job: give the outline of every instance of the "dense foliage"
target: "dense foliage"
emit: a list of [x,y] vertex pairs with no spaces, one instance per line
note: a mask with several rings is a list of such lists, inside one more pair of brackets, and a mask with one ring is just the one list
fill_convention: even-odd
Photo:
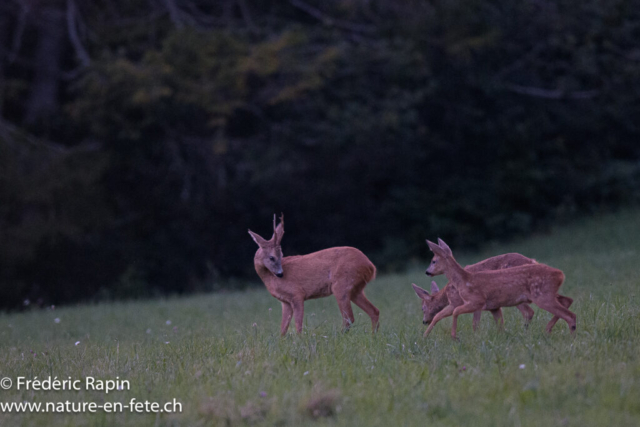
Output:
[[221,277],[252,277],[254,244],[246,233],[247,228],[269,237],[272,213],[284,211],[287,222],[284,254],[303,253],[335,245],[359,246],[381,267],[396,268],[412,257],[426,255],[424,237],[442,237],[456,245],[468,245],[530,232],[554,220],[597,208],[632,202],[640,196],[640,128],[640,2],[619,0],[495,2],[485,0],[424,2],[383,0],[279,1],[257,0],[124,0],[27,2],[10,0],[0,5],[0,306],[16,307],[26,298],[52,304],[92,297],[125,297],[209,289]]

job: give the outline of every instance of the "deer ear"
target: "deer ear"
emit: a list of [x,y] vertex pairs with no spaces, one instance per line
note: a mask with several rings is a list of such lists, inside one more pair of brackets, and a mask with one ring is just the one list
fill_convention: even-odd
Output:
[[426,299],[430,298],[428,291],[412,283],[412,286],[415,292],[420,299]]
[[428,240],[427,239],[427,243],[432,252],[437,255],[444,257],[445,255],[445,253],[442,248],[438,245]]
[[452,255],[452,252],[450,248],[442,239],[438,238],[438,243],[441,248],[449,255]]
[[[280,245],[281,243],[282,238],[284,234],[284,220],[283,213],[281,213],[280,222],[277,226],[274,231],[275,241],[277,245]],[[274,216],[274,225],[275,223],[275,214]]]
[[438,292],[439,292],[440,289],[438,287],[436,282],[434,281],[432,281],[431,284],[431,293],[434,294]]
[[259,247],[264,247],[267,242],[267,241],[257,234],[253,232],[250,230],[248,230],[248,232],[252,238],[256,243]]

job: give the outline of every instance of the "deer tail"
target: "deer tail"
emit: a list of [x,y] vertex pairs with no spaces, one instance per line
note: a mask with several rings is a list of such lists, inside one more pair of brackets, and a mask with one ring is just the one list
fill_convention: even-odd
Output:
[[561,270],[557,270],[559,271],[559,282],[558,289],[563,284],[565,280],[565,276],[563,272]]
[[364,278],[366,283],[368,283],[376,279],[377,270],[374,264],[370,262],[369,263],[369,264]]

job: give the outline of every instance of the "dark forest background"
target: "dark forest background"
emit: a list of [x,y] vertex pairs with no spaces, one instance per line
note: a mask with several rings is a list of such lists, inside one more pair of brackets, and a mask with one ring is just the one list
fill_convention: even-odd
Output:
[[526,234],[578,215],[637,202],[640,194],[640,2],[619,0],[446,0],[424,1],[365,0],[2,0],[0,4],[0,306],[15,310],[27,299],[46,305],[100,298],[122,298],[218,289],[236,283],[228,278],[255,278],[252,260],[256,248],[246,228],[270,237],[272,214],[285,212],[287,234],[283,242],[285,254],[303,253],[345,244],[363,249],[382,270],[402,268],[411,258],[428,256],[424,238],[442,237],[458,248]]

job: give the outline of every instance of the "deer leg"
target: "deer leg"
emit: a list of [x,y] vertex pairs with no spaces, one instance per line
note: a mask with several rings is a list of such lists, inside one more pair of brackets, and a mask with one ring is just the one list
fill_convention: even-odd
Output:
[[453,312],[453,319],[452,324],[451,335],[453,339],[457,339],[456,333],[457,329],[457,319],[460,314],[471,313],[481,309],[484,302],[465,302],[464,304],[455,308]]
[[500,308],[492,310],[488,310],[490,311],[499,330],[502,330],[504,327],[504,322],[501,308]]
[[286,302],[281,302],[282,306],[282,313],[281,332],[281,336],[285,336],[287,331],[289,327],[293,312],[293,310],[290,304]]
[[375,332],[379,329],[379,311],[366,297],[363,291],[352,297],[352,301],[360,308],[371,318],[372,326],[372,331]]
[[297,333],[300,334],[302,333],[304,313],[304,300],[296,300],[292,302],[293,315],[294,319]]
[[435,317],[433,319],[424,334],[424,337],[426,337],[440,320],[453,314],[454,308],[452,305],[447,305],[444,309],[437,313]]
[[346,332],[348,331],[355,320],[351,305],[351,301],[349,295],[346,293],[340,293],[335,295],[341,314],[343,322],[343,331]]
[[[568,309],[571,305],[573,301],[573,299],[564,296],[558,295],[557,298],[558,302],[563,306]],[[550,333],[552,329],[560,318],[558,316],[554,315],[553,317],[547,325],[545,330]]]
[[[541,308],[566,321],[570,329],[571,334],[574,334],[576,329],[576,315],[572,312],[566,308],[557,300],[555,295],[546,298],[542,298],[532,301]],[[547,333],[551,331],[547,329]]]
[[557,298],[558,302],[566,308],[568,308],[572,305],[573,301],[573,299],[572,298],[560,295],[558,295]]
[[473,317],[473,324],[472,322],[473,327],[473,331],[475,332],[477,328],[481,318],[481,310],[477,310],[479,311],[474,312]]
[[524,303],[516,306],[523,316],[525,321],[525,328],[528,328],[529,324],[533,317],[535,313],[531,307],[528,304]]

